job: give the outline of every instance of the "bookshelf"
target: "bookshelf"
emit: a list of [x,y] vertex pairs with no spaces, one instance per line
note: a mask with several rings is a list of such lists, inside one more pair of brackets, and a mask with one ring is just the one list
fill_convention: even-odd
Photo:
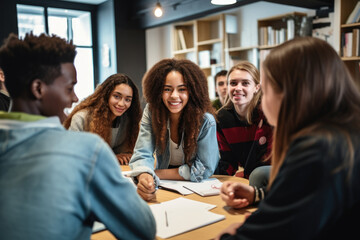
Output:
[[222,70],[225,66],[224,46],[225,42],[224,31],[224,14],[219,14],[187,22],[179,23],[173,25],[173,49],[172,54],[174,58],[183,59],[188,59],[198,64],[208,78],[209,77],[215,75],[218,71]]
[[[296,36],[300,35],[300,24],[304,16],[307,17],[307,13],[297,12],[290,12],[288,13],[274,16],[266,18],[258,19],[257,22],[258,36],[257,45],[248,46],[248,47],[239,46],[236,44],[240,44],[239,34],[232,34],[227,33],[228,47],[225,51],[226,53],[227,62],[226,66],[231,66],[242,60],[247,60],[249,61],[259,68],[261,63],[271,49],[284,42]],[[237,16],[231,16],[232,19]]]
[[[340,55],[343,61],[349,70],[359,89],[360,89],[360,70],[359,72],[360,64],[360,57],[358,53],[351,51],[351,54],[347,54],[344,48],[345,42],[345,35],[348,33],[353,33],[356,29],[360,29],[360,23],[354,23],[346,24],[347,19],[357,4],[358,0],[340,0],[340,40],[341,38],[340,45]],[[354,42],[360,41],[359,37],[356,41],[353,37]]]
[[226,37],[224,33],[225,22],[224,19],[224,14],[219,14],[187,22],[177,23],[172,25],[173,36],[172,41],[173,41],[172,54],[173,57],[179,59],[187,59],[192,61],[197,64],[201,68],[208,80],[209,93],[210,99],[215,99],[215,85],[213,77],[218,71],[225,69],[225,50]]
[[197,62],[196,54],[195,41],[195,34],[196,28],[195,21],[191,21],[191,22],[182,23],[174,25],[173,32],[173,44],[172,53],[173,57],[180,59],[188,59]]
[[295,37],[300,35],[300,25],[303,18],[308,16],[306,13],[298,12],[292,12],[284,14],[278,15],[272,17],[260,19],[258,21],[258,30],[259,58],[260,64],[265,58],[271,49],[282,43]]

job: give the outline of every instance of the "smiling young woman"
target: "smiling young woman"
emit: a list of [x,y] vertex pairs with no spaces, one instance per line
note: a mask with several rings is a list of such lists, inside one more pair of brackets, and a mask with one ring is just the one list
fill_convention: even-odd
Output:
[[[216,123],[212,114],[213,110],[208,94],[207,80],[201,69],[191,61],[186,60],[164,59],[153,66],[145,75],[143,79],[143,91],[147,104],[144,110],[139,134],[130,163],[135,179],[138,183],[138,193],[146,200],[150,200],[156,197],[155,190],[160,179],[172,179],[196,181],[200,181],[209,177],[213,174],[218,162],[219,156],[216,138]],[[154,155],[156,156],[156,169],[154,169],[155,160]]]
[[[216,239],[228,240],[239,239],[354,239],[358,234],[358,222],[354,221],[360,214],[360,194],[359,190],[360,174],[360,94],[346,67],[336,51],[326,42],[317,38],[301,37],[283,43],[270,51],[262,66],[262,85],[264,92],[262,103],[265,114],[274,126],[274,145],[272,151],[272,167],[268,186],[261,191],[265,196],[254,213],[243,223],[230,226],[221,233]],[[245,202],[244,206],[252,204],[259,194],[259,190],[236,183],[229,182],[224,184],[221,190],[221,196],[227,205],[233,206],[238,202]]]
[[123,74],[114,74],[107,78],[102,84],[98,86],[94,93],[77,105],[65,121],[64,126],[70,130],[77,131],[87,131],[95,133],[99,135],[110,145],[117,157],[120,164],[128,164],[133,150],[139,129],[139,123],[141,116],[140,101],[137,87],[129,77]]
[[272,128],[268,123],[262,111],[260,103],[261,92],[259,72],[253,64],[244,61],[232,67],[228,74],[228,97],[224,105],[217,113],[217,135],[221,156],[218,167],[216,171],[217,174],[232,175],[236,174],[239,167],[244,168],[244,172],[237,173],[237,176],[249,177],[253,170],[257,167],[270,164],[267,160],[271,151],[272,133]]

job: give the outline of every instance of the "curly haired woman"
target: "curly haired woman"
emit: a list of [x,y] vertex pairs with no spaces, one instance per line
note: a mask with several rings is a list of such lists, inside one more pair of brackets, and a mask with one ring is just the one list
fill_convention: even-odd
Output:
[[95,133],[99,135],[110,145],[117,157],[120,164],[128,164],[134,147],[139,130],[139,123],[141,116],[141,110],[138,90],[136,86],[130,78],[123,74],[114,74],[107,78],[102,84],[98,86],[94,93],[77,105],[65,121],[64,126],[70,130],[79,131],[87,131]]
[[[145,75],[143,79],[143,93],[148,104],[144,110],[139,134],[130,163],[135,179],[138,183],[137,191],[142,198],[149,201],[156,197],[155,192],[160,179],[200,181],[212,175],[218,163],[219,157],[216,135],[216,123],[212,114],[213,110],[208,94],[207,80],[201,69],[191,61],[186,60],[164,59],[153,66]],[[154,170],[156,156],[156,166]]]

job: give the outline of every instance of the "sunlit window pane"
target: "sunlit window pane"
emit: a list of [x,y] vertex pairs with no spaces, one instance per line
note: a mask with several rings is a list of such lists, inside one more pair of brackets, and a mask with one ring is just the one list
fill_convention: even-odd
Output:
[[78,82],[75,86],[75,92],[77,95],[80,101],[92,93],[93,93],[94,89],[94,83],[93,78],[94,80],[93,69],[93,56],[92,49],[90,48],[78,48],[80,47],[76,48],[77,54],[75,60],[75,65],[77,72],[77,78]]
[[92,46],[91,24],[91,19],[90,14],[89,12],[85,12],[75,18],[72,18],[73,36],[73,38],[74,44],[82,46]]
[[27,32],[28,33],[33,32],[34,35],[40,35],[41,33],[45,33],[45,28],[44,9],[43,7],[31,6],[27,5],[17,4],[17,8],[18,28],[18,34],[20,38],[23,38]]
[[68,40],[68,34],[67,30],[68,28],[67,23],[67,19],[66,17],[62,17],[50,16],[48,17],[49,31],[49,35],[53,35],[54,34],[58,36],[67,40]]

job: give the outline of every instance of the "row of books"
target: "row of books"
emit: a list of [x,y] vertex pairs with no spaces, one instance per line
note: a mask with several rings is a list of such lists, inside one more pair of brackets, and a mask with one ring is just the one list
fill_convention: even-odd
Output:
[[351,32],[343,33],[342,36],[342,56],[345,57],[349,57],[360,56],[360,29],[356,28]]
[[282,43],[295,37],[295,23],[293,19],[289,19],[288,21],[287,19],[287,28],[284,28],[276,29],[271,26],[264,26],[259,28],[259,40],[260,46],[269,45],[269,46],[281,44]]
[[270,26],[266,27],[260,27],[259,31],[260,43],[261,46],[265,45],[269,45],[270,46],[280,44],[286,41],[287,37],[287,30],[283,28],[279,30],[278,29],[274,29]]

